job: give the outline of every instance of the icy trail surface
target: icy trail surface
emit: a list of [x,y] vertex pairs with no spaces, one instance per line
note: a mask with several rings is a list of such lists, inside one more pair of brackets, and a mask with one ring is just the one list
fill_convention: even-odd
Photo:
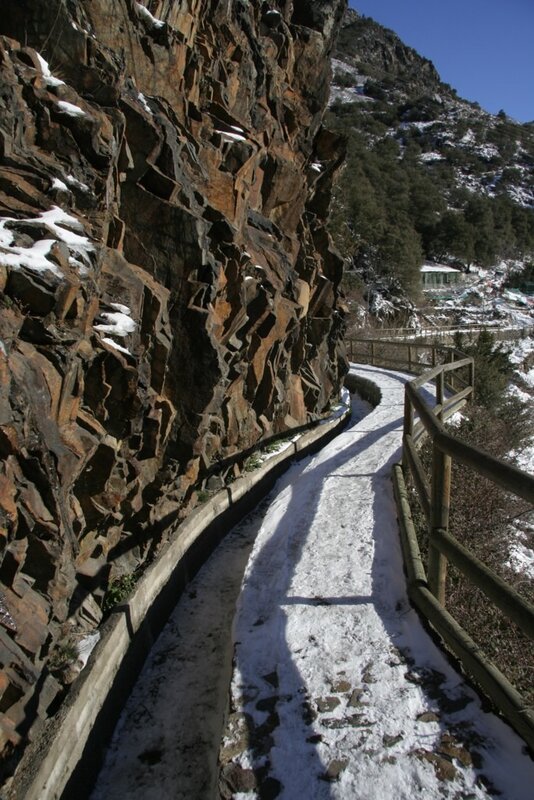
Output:
[[118,722],[91,800],[213,800],[217,795],[217,758],[228,698],[228,690],[232,669],[231,627],[244,570],[265,509],[264,503],[228,534],[186,589],[154,646]]
[[[92,800],[213,800],[217,798],[303,800],[411,800],[415,798],[461,800],[499,796],[506,800],[532,800],[534,764],[524,752],[521,740],[495,716],[482,710],[480,701],[425,632],[406,595],[390,476],[392,464],[400,458],[405,375],[360,365],[352,369],[380,386],[382,402],[363,417],[362,401],[356,399],[352,423],[324,449],[289,468],[267,500],[226,538],[191,584],[155,646],[122,717]],[[238,596],[234,625],[234,666],[231,684],[231,706],[221,751],[220,796],[216,786],[216,761],[231,671],[232,644],[230,630]]]
[[521,740],[500,720],[481,709],[481,703],[429,637],[407,599],[390,475],[393,463],[400,458],[405,375],[364,366],[352,369],[380,386],[383,400],[369,415],[352,425],[315,456],[295,466],[281,479],[257,537],[245,573],[234,626],[235,650],[231,697],[232,708],[222,749],[224,798],[278,797],[284,800],[391,800],[484,798],[499,794],[507,800],[531,800],[534,783],[534,764],[524,752]]

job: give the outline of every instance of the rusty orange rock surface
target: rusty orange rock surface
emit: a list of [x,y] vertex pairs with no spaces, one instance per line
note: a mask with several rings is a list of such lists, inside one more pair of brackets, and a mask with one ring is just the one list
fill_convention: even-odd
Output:
[[[329,57],[345,0],[254,3],[243,0],[79,0],[21,0],[3,11],[0,21],[0,353],[0,588],[8,616],[0,617],[0,748],[5,762],[17,757],[29,736],[37,736],[62,688],[61,658],[100,623],[105,592],[112,581],[138,569],[174,530],[217,465],[228,465],[228,476],[239,470],[235,457],[262,439],[321,417],[337,394],[346,368],[342,346],[343,314],[338,295],[342,261],[331,249],[325,226],[333,179],[344,158],[344,142],[321,125],[330,76]],[[46,677],[46,702],[38,697]]]

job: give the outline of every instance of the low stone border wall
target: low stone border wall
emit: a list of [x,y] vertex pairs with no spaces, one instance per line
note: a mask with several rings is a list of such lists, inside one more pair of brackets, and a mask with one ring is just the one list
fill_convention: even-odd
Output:
[[[260,501],[293,460],[313,452],[331,440],[348,422],[351,413],[349,407],[336,418],[322,422],[249,474],[244,475],[195,510],[178,526],[174,535],[156,560],[141,577],[128,601],[114,610],[100,629],[101,638],[57,714],[49,721],[36,742],[30,744],[16,770],[8,795],[10,800],[80,800],[89,794],[105,748],[121,710],[135,682],[146,657],[188,582],[230,528]],[[356,385],[349,379],[349,389]]]
[[367,401],[374,407],[378,406],[381,402],[382,396],[380,388],[372,381],[350,371],[345,378],[345,385],[351,393],[358,393],[362,399]]

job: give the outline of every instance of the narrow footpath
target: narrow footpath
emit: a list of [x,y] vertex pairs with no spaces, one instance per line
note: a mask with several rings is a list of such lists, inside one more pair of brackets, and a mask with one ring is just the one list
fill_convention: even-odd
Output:
[[[320,452],[294,465],[278,482],[270,498],[222,544],[232,552],[227,573],[207,562],[156,646],[121,721],[92,800],[121,798],[210,800],[214,798],[298,800],[403,800],[445,798],[453,800],[499,796],[508,800],[530,800],[534,783],[534,765],[518,736],[494,715],[484,711],[478,698],[429,637],[407,599],[390,476],[392,464],[400,457],[405,375],[364,366],[353,369],[379,386],[383,400],[363,418],[356,412],[349,427]],[[230,710],[222,742],[219,790],[214,783],[221,714],[227,696],[232,644],[227,630],[235,610]],[[233,583],[229,601],[217,599],[231,572]],[[226,663],[226,677],[219,677],[212,653]],[[218,641],[213,640],[210,619],[225,617],[216,624]],[[235,576],[237,564],[245,572],[240,590]],[[217,592],[203,604],[200,600],[208,590]],[[201,773],[191,782],[194,769]]]

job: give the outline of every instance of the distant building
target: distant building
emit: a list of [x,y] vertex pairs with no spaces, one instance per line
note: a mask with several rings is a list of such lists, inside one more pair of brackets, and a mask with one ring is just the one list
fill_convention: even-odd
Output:
[[433,264],[425,263],[421,268],[421,276],[423,288],[437,288],[450,285],[457,284],[463,279],[463,273],[459,270],[449,266],[440,264]]

